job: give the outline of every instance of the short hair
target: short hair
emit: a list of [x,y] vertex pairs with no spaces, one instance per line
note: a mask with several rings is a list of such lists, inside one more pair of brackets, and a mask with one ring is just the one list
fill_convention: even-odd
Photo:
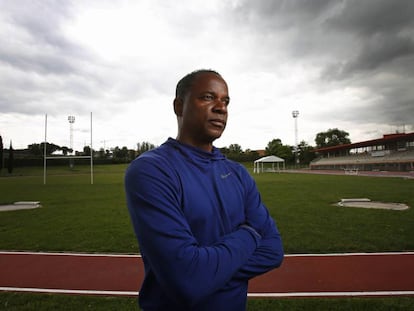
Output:
[[201,69],[192,72],[183,77],[177,84],[176,89],[176,98],[184,98],[186,94],[189,90],[193,83],[196,77],[200,74],[208,73],[212,73],[217,75],[222,78],[222,76],[217,72],[213,70],[209,69]]

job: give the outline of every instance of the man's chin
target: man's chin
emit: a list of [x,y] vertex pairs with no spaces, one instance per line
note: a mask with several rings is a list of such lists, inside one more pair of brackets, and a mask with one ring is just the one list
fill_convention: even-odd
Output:
[[206,136],[205,142],[208,143],[212,144],[213,142],[221,137],[221,133],[220,135],[216,134],[218,135],[211,135],[207,137]]
[[211,135],[212,141],[213,141],[221,137],[223,133],[223,131],[219,131],[221,132],[217,132]]

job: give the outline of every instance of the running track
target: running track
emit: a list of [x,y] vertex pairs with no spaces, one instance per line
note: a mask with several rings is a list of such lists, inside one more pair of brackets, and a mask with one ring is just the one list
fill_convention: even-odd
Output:
[[[281,268],[269,272],[252,280],[249,287],[249,297],[326,297],[331,296],[338,297],[361,296],[414,296],[414,252],[402,253],[363,253],[312,255],[287,255]],[[53,293],[119,296],[136,296],[143,276],[143,266],[141,256],[135,255],[49,253],[0,252],[0,291]]]

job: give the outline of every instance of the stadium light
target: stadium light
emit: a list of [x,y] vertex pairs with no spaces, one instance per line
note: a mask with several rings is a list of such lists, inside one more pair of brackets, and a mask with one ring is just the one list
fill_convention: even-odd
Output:
[[70,144],[69,148],[72,150],[71,153],[73,152],[73,124],[75,121],[75,117],[73,116],[68,116],[68,120],[70,125]]
[[295,157],[295,163],[298,164],[299,164],[298,149],[298,134],[297,119],[299,115],[299,111],[298,110],[294,110],[293,112],[292,110],[292,115],[294,119],[295,125],[295,145],[294,149]]

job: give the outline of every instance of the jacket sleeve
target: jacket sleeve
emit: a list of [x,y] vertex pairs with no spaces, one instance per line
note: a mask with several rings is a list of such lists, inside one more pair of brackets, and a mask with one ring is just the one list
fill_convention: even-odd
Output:
[[270,215],[268,210],[264,205],[253,178],[245,170],[245,178],[246,196],[245,200],[246,204],[245,208],[246,218],[246,223],[254,228],[262,237],[258,247],[245,265],[242,266],[234,276],[235,279],[249,279],[264,273],[272,269],[280,266],[284,257],[283,247],[281,237],[275,222]]
[[190,306],[195,304],[217,290],[224,287],[241,267],[246,264],[260,243],[260,236],[245,228],[240,228],[230,234],[223,236],[221,240],[210,246],[199,246],[193,235],[181,209],[180,203],[181,191],[179,184],[179,178],[171,168],[152,159],[143,157],[134,161],[127,170],[125,178],[125,187],[128,207],[132,222],[141,250],[157,280],[167,294],[178,302]]

